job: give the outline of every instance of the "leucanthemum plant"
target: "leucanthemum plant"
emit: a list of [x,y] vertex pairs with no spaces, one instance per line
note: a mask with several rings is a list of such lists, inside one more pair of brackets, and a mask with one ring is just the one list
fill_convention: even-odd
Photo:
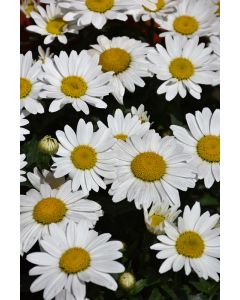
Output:
[[128,202],[134,201],[137,209],[143,208],[148,209],[151,204],[160,204],[166,200],[172,207],[173,205],[180,206],[180,199],[178,189],[184,191],[195,186],[195,177],[194,170],[189,167],[187,163],[191,156],[183,151],[183,147],[179,145],[174,137],[168,136],[161,138],[155,131],[150,131],[142,138],[135,135],[125,141],[118,140],[118,146],[120,150],[116,152],[116,159],[115,163],[116,173],[116,177],[108,193],[113,196],[112,198],[113,202],[118,202],[127,199]]
[[65,183],[65,177],[63,176],[64,177],[55,178],[53,174],[54,173],[50,171],[45,169],[41,170],[41,173],[37,167],[36,166],[33,170],[33,172],[29,172],[27,173],[27,177],[29,181],[35,189],[40,190],[41,184],[47,183],[53,189],[57,189],[62,185]]
[[22,169],[27,165],[27,161],[25,161],[26,157],[26,155],[25,154],[21,154],[20,157],[20,182],[24,182],[26,181],[26,177],[25,176],[26,172],[23,170]]
[[158,94],[166,94],[165,97],[167,101],[171,101],[179,94],[181,98],[185,98],[188,91],[195,99],[201,99],[201,95],[202,89],[200,85],[213,85],[218,79],[220,73],[216,72],[219,69],[218,62],[212,52],[212,47],[205,47],[204,43],[199,43],[199,37],[197,36],[190,39],[180,36],[172,37],[168,36],[165,38],[166,50],[162,45],[158,44],[156,46],[157,51],[154,53],[149,53],[148,58],[152,64],[149,67],[152,72],[155,73],[159,80],[164,81],[160,86],[157,91]]
[[42,87],[42,83],[40,82],[39,77],[42,71],[40,62],[34,62],[32,56],[32,52],[28,51],[25,55],[21,54],[20,57],[20,109],[22,110],[25,108],[28,112],[32,114],[43,113],[44,109],[42,105],[39,101],[39,93]]
[[123,256],[120,251],[124,245],[118,241],[109,241],[111,235],[107,233],[99,235],[95,230],[89,230],[87,222],[81,221],[77,224],[69,223],[65,231],[56,226],[52,226],[49,233],[49,236],[45,236],[40,242],[41,246],[45,251],[32,253],[27,256],[27,260],[37,266],[30,270],[30,275],[40,275],[31,285],[30,289],[33,293],[44,289],[43,296],[45,300],[50,300],[64,290],[71,294],[77,299],[81,300],[85,299],[86,293],[86,283],[89,282],[102,286],[114,291],[117,289],[117,283],[109,273],[122,273],[124,270],[124,266],[115,260]]
[[168,15],[167,19],[161,18],[154,20],[159,24],[160,28],[166,31],[160,34],[161,37],[166,36],[175,36],[177,35],[189,37],[197,36],[200,37],[205,36],[209,36],[213,34],[212,30],[212,26],[216,19],[215,10],[216,9],[212,2],[208,0],[183,0],[177,2],[176,8],[176,12]]
[[123,98],[125,93],[125,89],[133,93],[135,90],[135,86],[144,87],[145,83],[141,77],[150,77],[153,75],[149,70],[149,64],[146,58],[146,54],[151,51],[147,44],[137,40],[126,37],[115,37],[110,41],[106,36],[100,35],[97,39],[98,44],[90,46],[95,50],[90,50],[90,53],[99,55],[99,64],[102,68],[103,72],[113,72],[111,79],[112,91],[111,91],[113,95],[120,104],[123,104]]
[[176,12],[176,7],[177,1],[175,0],[157,0],[155,5],[154,6],[156,7],[149,7],[149,5],[144,5],[144,4],[135,9],[129,10],[127,14],[132,15],[135,21],[139,21],[140,19],[143,21],[147,21],[151,19],[157,20],[161,18],[165,20],[167,19],[169,14]]
[[21,3],[20,7],[21,11],[25,14],[26,18],[30,18],[30,13],[33,11],[37,11],[37,6],[39,2],[40,1],[34,0],[22,0]]
[[56,38],[60,43],[67,44],[67,40],[66,33],[78,33],[78,30],[74,24],[64,21],[62,13],[58,5],[51,2],[50,5],[46,5],[46,11],[42,6],[38,5],[37,8],[38,12],[31,12],[30,14],[36,24],[37,25],[29,25],[27,28],[29,31],[37,33],[43,36],[45,36],[44,40],[44,44],[48,44],[52,43]]
[[186,114],[186,119],[189,129],[189,130],[179,126],[173,125],[169,127],[172,129],[174,135],[178,140],[182,146],[184,146],[185,151],[189,153],[192,158],[189,162],[196,170],[198,175],[198,179],[204,179],[204,183],[207,189],[211,187],[215,181],[220,182],[220,110],[216,109],[213,114],[209,108],[204,108],[202,112],[198,111],[195,112],[195,115],[190,113]]
[[[62,1],[59,6],[69,11],[64,15],[64,20],[69,21],[75,21],[78,26],[86,26],[91,24],[98,29],[102,29],[102,27],[106,24],[107,20],[111,20],[115,19],[123,21],[127,20],[126,10],[132,4],[127,0],[100,0],[102,1],[96,0],[77,0],[73,1]],[[134,7],[134,1],[132,5]]]
[[99,204],[93,201],[86,199],[87,194],[83,193],[82,191],[72,192],[71,187],[71,182],[67,181],[57,189],[52,189],[47,183],[41,184],[39,191],[32,189],[27,192],[26,195],[21,195],[21,252],[28,252],[34,245],[37,241],[41,239],[44,235],[48,234],[54,224],[64,229],[70,221],[78,223],[82,219],[86,220],[91,228],[94,226],[103,213]]
[[181,210],[179,210],[179,206],[169,206],[169,203],[166,201],[164,201],[160,204],[158,204],[152,205],[150,209],[144,209],[144,218],[147,229],[152,233],[156,235],[158,235],[164,233],[165,225],[167,223],[174,225],[174,222],[181,212]]
[[88,55],[87,51],[83,50],[79,54],[75,51],[71,51],[69,57],[65,51],[60,52],[59,56],[55,55],[51,61],[48,61],[42,66],[44,71],[43,76],[44,82],[40,97],[54,99],[51,103],[49,109],[50,112],[54,112],[59,110],[69,103],[73,106],[76,111],[82,111],[86,114],[89,114],[89,104],[98,108],[106,108],[107,104],[101,99],[111,92],[111,86],[109,82],[112,76],[112,72],[103,73],[100,66],[97,64],[99,59],[97,55],[93,56]]
[[115,177],[114,164],[114,152],[110,150],[114,144],[114,140],[111,135],[111,130],[104,128],[100,128],[95,132],[93,132],[93,125],[91,122],[85,123],[84,119],[80,119],[78,123],[76,133],[75,133],[71,127],[67,125],[64,127],[64,131],[57,131],[56,135],[60,143],[59,149],[56,155],[53,159],[54,163],[52,169],[56,178],[58,178],[68,174],[72,180],[72,188],[75,192],[80,187],[85,191],[89,191],[93,190],[98,193],[100,187],[106,190],[106,185],[101,177],[108,179],[112,179]]
[[159,270],[160,273],[165,273],[171,269],[175,272],[180,271],[183,267],[185,270],[185,274],[189,275],[192,270],[196,272],[198,276],[206,280],[210,277],[216,281],[219,281],[220,264],[218,259],[219,257],[219,247],[220,243],[219,232],[219,228],[214,228],[219,219],[219,215],[215,214],[211,216],[208,211],[201,215],[201,208],[199,202],[196,202],[191,210],[188,205],[184,208],[183,217],[178,217],[178,224],[177,228],[169,224],[165,224],[165,235],[160,235],[157,237],[160,242],[151,246],[151,249],[159,251],[156,257],[159,259],[165,259]]
[[23,110],[20,115],[20,141],[24,141],[26,139],[25,136],[26,135],[27,135],[31,132],[27,129],[23,127],[28,124],[29,124],[29,121],[25,118],[28,116],[28,112],[24,110]]
[[38,46],[38,51],[39,55],[38,60],[40,60],[43,65],[44,63],[45,65],[46,61],[51,60],[54,54],[52,53],[50,53],[50,49],[48,46],[45,51],[41,46]]

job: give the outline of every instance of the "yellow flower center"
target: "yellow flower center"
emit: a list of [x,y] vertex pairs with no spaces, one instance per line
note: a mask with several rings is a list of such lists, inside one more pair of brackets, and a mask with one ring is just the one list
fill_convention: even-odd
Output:
[[150,182],[154,181],[159,180],[165,175],[166,169],[166,163],[162,156],[153,152],[145,152],[139,154],[132,160],[131,165],[131,169],[135,177],[136,177],[144,181]]
[[215,13],[217,16],[220,16],[220,2],[219,0],[216,4],[218,7]]
[[50,197],[48,198],[43,199],[36,204],[33,210],[33,217],[36,222],[39,223],[46,225],[53,223],[57,223],[61,221],[64,217],[67,211],[67,208],[65,204],[62,200],[55,198]]
[[64,20],[61,18],[58,18],[48,21],[46,28],[47,32],[55,35],[59,35],[63,33],[63,29],[66,24]]
[[20,98],[22,99],[28,96],[30,93],[32,89],[32,84],[28,79],[24,78],[20,78]]
[[123,134],[118,134],[114,136],[114,138],[119,139],[125,141],[127,141],[125,140],[129,137],[127,135]]
[[106,12],[106,11],[111,9],[112,8],[114,4],[114,0],[86,0],[85,3],[88,9],[95,12],[102,13]]
[[205,247],[204,242],[200,235],[197,233],[192,231],[188,231],[183,233],[178,237],[178,238],[175,246],[178,253],[186,257],[193,258],[198,258],[202,256],[204,252]]
[[165,216],[156,214],[153,214],[151,217],[151,225],[152,227],[156,227],[160,225],[165,219]]
[[165,1],[163,0],[158,0],[158,2],[156,4],[156,9],[155,10],[151,10],[144,6],[143,7],[146,11],[153,12],[157,12],[161,10],[165,5]]
[[183,35],[190,35],[194,33],[198,30],[199,26],[199,24],[197,20],[194,17],[190,16],[179,16],[174,20],[173,27],[175,31]]
[[71,154],[71,159],[75,167],[82,170],[87,170],[91,169],[96,165],[97,159],[97,155],[95,149],[92,148],[92,147],[85,145],[81,145],[74,148]]
[[33,3],[29,3],[24,9],[27,16],[29,17],[31,12],[33,11],[37,11],[37,9],[36,9],[34,4]]
[[79,98],[85,94],[87,90],[87,84],[84,79],[78,76],[68,76],[63,79],[61,85],[61,90],[66,96],[74,98]]
[[91,259],[89,254],[86,250],[82,248],[74,247],[75,248],[71,248],[64,252],[60,259],[59,264],[59,266],[65,273],[70,274],[74,274],[83,271],[89,267]]
[[197,146],[197,152],[200,157],[204,160],[212,163],[216,162],[220,162],[220,137],[218,136],[212,135],[208,135],[203,137],[198,141]]
[[101,53],[99,63],[102,67],[103,72],[114,71],[116,75],[117,74],[118,74],[125,71],[129,66],[131,61],[131,58],[128,52],[122,49],[118,48],[111,48]]
[[194,73],[194,67],[191,61],[188,59],[180,57],[179,57],[172,60],[169,66],[169,70],[173,77],[179,80],[185,80],[190,78]]

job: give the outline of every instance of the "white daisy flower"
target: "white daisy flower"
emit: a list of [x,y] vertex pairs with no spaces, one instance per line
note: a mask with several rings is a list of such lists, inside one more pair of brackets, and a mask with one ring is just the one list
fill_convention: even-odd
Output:
[[152,203],[160,205],[165,199],[171,205],[180,205],[180,201],[178,189],[185,191],[190,187],[193,188],[195,185],[195,175],[186,162],[192,157],[183,151],[183,147],[179,145],[174,137],[170,136],[162,138],[152,130],[141,139],[139,136],[133,136],[124,142],[119,140],[118,145],[121,151],[116,151],[116,159],[115,163],[116,173],[116,177],[108,194],[113,195],[112,202],[118,202],[126,199],[130,202],[134,200],[137,209],[145,208],[149,208]]
[[113,71],[114,73],[111,79],[112,88],[113,88],[112,94],[120,104],[123,104],[123,97],[125,93],[125,89],[133,93],[135,90],[135,85],[140,87],[144,87],[145,83],[142,79],[142,77],[151,77],[152,75],[150,71],[148,70],[149,64],[146,59],[146,55],[152,48],[148,47],[148,44],[134,39],[131,39],[125,36],[123,37],[114,37],[111,41],[106,37],[102,35],[97,37],[98,45],[92,45],[95,51],[89,50],[99,55],[99,64],[101,65],[104,72]]
[[214,22],[216,18],[215,11],[215,6],[208,0],[183,0],[178,2],[176,6],[177,11],[175,13],[168,15],[168,19],[156,19],[156,22],[160,25],[161,29],[168,30],[160,34],[160,36],[177,35],[189,37],[196,36],[207,36],[212,34],[211,27]]
[[117,140],[121,140],[126,141],[126,139],[134,135],[137,135],[141,137],[149,130],[150,124],[149,122],[141,123],[141,122],[137,116],[132,116],[130,112],[124,117],[122,110],[118,109],[115,112],[114,116],[110,115],[108,115],[107,119],[108,127],[105,125],[100,121],[97,123],[100,128],[108,128],[111,130],[112,138],[114,138],[117,143]]
[[220,65],[220,40],[219,36],[211,36],[210,39],[210,43],[209,45],[213,50],[214,55],[216,59],[215,58],[216,69],[218,69],[217,73],[218,75],[216,79],[214,80],[213,85],[215,86],[220,84],[220,69],[219,71]]
[[45,61],[51,60],[54,54],[52,53],[50,53],[50,49],[48,46],[45,51],[41,46],[38,46],[39,59],[38,57],[38,59],[42,62],[40,63],[44,64],[47,62]]
[[145,108],[143,104],[142,104],[137,108],[133,106],[131,108],[131,112],[133,116],[138,116],[138,120],[139,119],[141,123],[149,122],[150,120],[150,116],[149,116],[147,111],[145,111]]
[[24,13],[27,18],[30,18],[30,13],[33,11],[37,11],[37,6],[39,1],[37,0],[21,0],[20,8],[23,13]]
[[179,271],[184,267],[186,275],[189,275],[192,269],[196,272],[198,276],[206,280],[210,277],[216,281],[219,281],[220,264],[218,259],[219,257],[219,247],[220,243],[219,232],[219,228],[214,228],[219,219],[219,215],[215,214],[211,216],[208,211],[201,215],[201,210],[200,205],[197,201],[191,210],[187,205],[184,210],[183,217],[178,217],[178,226],[177,228],[167,223],[165,227],[166,235],[160,235],[156,238],[161,242],[151,246],[151,249],[159,251],[156,257],[159,259],[165,259],[159,270],[160,273],[165,273],[171,269],[175,272]]
[[25,182],[26,180],[25,176],[23,176],[27,173],[23,170],[22,170],[27,164],[27,162],[25,160],[26,156],[25,154],[21,154],[20,157],[20,182]]
[[47,300],[51,299],[64,289],[73,295],[76,299],[81,300],[85,299],[86,291],[86,282],[90,282],[107,288],[114,291],[117,290],[117,282],[107,273],[122,273],[124,270],[124,266],[115,260],[123,256],[120,250],[124,245],[118,241],[109,241],[111,235],[107,233],[99,235],[96,231],[90,230],[84,221],[80,221],[79,224],[70,223],[65,232],[56,226],[53,226],[50,230],[50,235],[39,242],[45,252],[37,252],[27,255],[27,260],[38,266],[30,270],[30,275],[40,275],[32,284],[30,288],[31,292],[36,292],[44,289],[43,298]]
[[95,132],[93,132],[93,125],[91,122],[85,123],[84,119],[80,119],[78,123],[76,133],[75,133],[71,127],[67,125],[64,127],[64,131],[57,131],[56,135],[60,143],[57,155],[61,157],[53,157],[54,163],[52,167],[54,171],[54,176],[57,178],[68,174],[72,180],[72,188],[74,192],[81,187],[85,191],[93,190],[97,192],[99,191],[99,187],[106,189],[106,185],[101,177],[108,179],[111,179],[115,177],[115,172],[113,168],[114,156],[114,152],[109,150],[111,149],[114,143],[114,139],[111,137],[111,133],[109,129],[101,128]]
[[160,44],[156,44],[157,52],[155,53],[149,53],[148,58],[152,63],[149,68],[152,72],[156,74],[158,79],[164,81],[160,86],[157,91],[158,94],[166,94],[166,100],[169,101],[173,100],[178,94],[184,99],[187,94],[187,90],[195,99],[201,99],[201,95],[202,89],[200,84],[207,85],[212,85],[219,75],[215,71],[220,68],[216,66],[216,60],[215,56],[211,54],[212,50],[211,47],[205,47],[204,43],[199,43],[199,37],[195,37],[187,40],[187,38],[178,36],[174,37],[167,36],[165,39],[166,49]]
[[28,179],[35,189],[40,190],[41,183],[42,184],[47,183],[53,189],[59,189],[59,187],[65,183],[65,177],[55,178],[53,173],[51,171],[43,169],[44,170],[39,171],[37,167],[36,166],[33,170],[33,172],[28,172],[27,175]]
[[189,131],[182,127],[173,125],[170,127],[174,135],[184,147],[186,152],[188,152],[193,157],[189,163],[195,168],[198,175],[198,179],[204,179],[204,183],[206,188],[210,188],[213,184],[215,180],[218,182],[220,181],[220,110],[216,109],[213,114],[209,108],[204,108],[202,112],[198,111],[195,112],[195,116],[189,113],[186,116],[187,123],[190,131]]
[[20,73],[20,107],[21,111],[24,107],[30,114],[44,113],[44,109],[42,105],[38,100],[38,96],[42,86],[42,84],[39,80],[39,76],[42,72],[41,67],[41,62],[34,62],[32,56],[32,52],[28,51],[25,55],[21,54],[20,57],[20,62],[21,66]]
[[175,0],[157,0],[157,1],[154,8],[149,8],[149,6],[142,5],[135,9],[130,10],[129,9],[128,14],[132,15],[135,21],[139,21],[141,18],[143,21],[147,21],[151,19],[152,19],[156,20],[162,18],[165,20],[167,19],[168,15],[173,13],[176,12],[176,7],[177,1]]
[[152,233],[157,235],[165,232],[165,224],[167,223],[174,224],[175,219],[176,219],[181,212],[181,210],[178,210],[179,206],[175,206],[169,207],[169,203],[167,201],[163,201],[160,205],[158,204],[152,205],[150,209],[149,210],[145,209],[144,210],[144,217],[147,229]]
[[28,112],[24,110],[23,110],[20,115],[20,141],[24,141],[25,139],[25,135],[29,134],[30,132],[29,130],[24,128],[25,127],[22,127],[26,125],[30,123],[29,122],[26,118],[26,117],[28,114]]
[[71,181],[68,181],[57,189],[53,189],[46,183],[42,184],[39,191],[32,189],[27,192],[26,195],[21,195],[21,250],[24,252],[28,252],[36,242],[49,232],[54,224],[63,228],[71,221],[78,222],[82,219],[87,220],[91,228],[95,225],[98,220],[103,214],[101,207],[98,203],[84,198],[88,196],[81,191],[72,192],[71,187]]
[[55,55],[52,61],[48,61],[43,66],[44,73],[43,76],[46,82],[43,86],[43,90],[40,94],[40,97],[45,98],[54,98],[49,108],[49,112],[54,112],[59,110],[70,102],[76,111],[82,111],[86,114],[89,114],[88,104],[100,108],[106,108],[107,104],[101,99],[112,91],[109,82],[112,76],[112,72],[103,73],[98,63],[99,58],[96,56],[92,57],[84,50],[79,53],[78,55],[76,51],[71,51],[69,57],[65,51],[61,51],[59,56]]
[[46,36],[44,40],[44,44],[48,44],[52,42],[57,38],[60,43],[67,44],[67,38],[65,34],[69,32],[70,33],[78,33],[78,31],[74,25],[63,20],[63,15],[59,7],[53,3],[49,3],[51,4],[46,6],[46,11],[42,6],[37,6],[38,12],[31,12],[31,16],[37,25],[31,25],[26,27],[27,30],[37,33],[43,36]]
[[[123,21],[126,21],[127,19],[126,11],[131,5],[128,0],[77,0],[72,2],[67,1],[60,3],[60,7],[64,8],[68,10],[67,15],[66,13],[63,20],[70,21],[76,21],[78,26],[85,26],[91,24],[98,29],[102,29],[102,27],[106,24],[107,20],[111,20],[115,19]],[[134,6],[134,1],[132,5]]]

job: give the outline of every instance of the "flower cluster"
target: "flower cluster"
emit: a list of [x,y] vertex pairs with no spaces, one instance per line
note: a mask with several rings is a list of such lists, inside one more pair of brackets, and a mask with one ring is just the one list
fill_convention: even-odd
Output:
[[[22,1],[21,9],[32,22],[26,29],[44,36],[43,44],[49,44],[55,40],[66,45],[71,34],[77,38],[85,27],[91,25],[100,30],[110,20],[127,21],[130,16],[137,22],[153,21],[160,30],[160,43],[154,45],[126,36],[118,36],[111,38],[99,33],[95,44],[78,52],[74,50],[67,51],[60,49],[59,53],[51,53],[50,49],[38,48],[39,56],[34,58],[32,50],[20,55],[21,64],[20,77],[20,142],[29,139],[33,133],[26,129],[37,114],[55,114],[72,106],[80,115],[74,127],[64,124],[55,132],[55,138],[47,135],[38,143],[39,151],[49,158],[49,170],[35,167],[28,172],[24,170],[28,163],[27,152],[20,155],[20,182],[27,181],[32,188],[21,196],[21,255],[36,266],[30,270],[30,275],[39,276],[31,285],[31,292],[43,291],[43,298],[47,300],[56,299],[86,300],[86,283],[91,282],[114,291],[119,287],[111,274],[124,272],[125,268],[117,259],[123,257],[122,242],[110,239],[112,234],[96,232],[95,227],[100,218],[104,218],[104,211],[99,203],[88,198],[90,193],[106,190],[114,203],[125,201],[132,202],[137,210],[141,210],[147,228],[160,241],[150,248],[159,251],[156,258],[164,260],[158,272],[163,273],[171,269],[176,272],[184,268],[187,276],[193,270],[201,278],[219,280],[219,214],[212,215],[207,211],[201,215],[201,204],[194,201],[191,209],[181,201],[181,194],[189,189],[193,189],[199,180],[207,190],[212,188],[213,184],[220,181],[220,111],[217,107],[213,112],[209,107],[186,114],[184,127],[171,121],[169,130],[172,134],[161,136],[142,103],[139,107],[125,108],[128,93],[134,93],[137,88],[142,88],[154,78],[161,81],[156,93],[163,96],[162,101],[178,101],[190,94],[193,99],[202,99],[202,85],[215,86],[219,84],[219,23],[220,7],[217,0],[79,0],[31,1]],[[90,115],[96,109],[107,109],[111,97],[119,107],[105,118],[85,119],[84,115]],[[37,244],[41,251],[28,253]]]

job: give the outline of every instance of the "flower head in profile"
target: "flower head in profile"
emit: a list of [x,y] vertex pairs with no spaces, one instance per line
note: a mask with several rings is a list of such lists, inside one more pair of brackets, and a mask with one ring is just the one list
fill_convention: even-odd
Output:
[[30,16],[31,12],[35,11],[35,12],[37,11],[37,7],[39,0],[21,0],[21,4],[20,7],[21,11],[25,14],[26,18],[30,18]]
[[166,234],[157,237],[160,242],[151,246],[151,249],[159,251],[156,257],[159,259],[165,259],[159,270],[160,273],[165,273],[171,269],[175,272],[179,272],[184,267],[186,276],[190,274],[192,270],[196,272],[199,277],[207,280],[209,277],[217,281],[219,281],[220,264],[218,259],[219,257],[219,247],[220,243],[219,232],[219,228],[214,228],[219,219],[219,215],[215,214],[211,216],[208,211],[201,215],[201,210],[199,202],[196,202],[191,210],[188,205],[184,208],[183,217],[178,217],[178,224],[177,228],[170,224],[166,224],[165,229]]
[[31,285],[30,289],[33,293],[44,289],[43,296],[45,300],[50,300],[65,290],[65,294],[72,295],[77,299],[85,299],[86,295],[86,283],[89,282],[105,287],[116,292],[118,286],[116,282],[110,274],[121,273],[124,271],[124,266],[115,260],[123,256],[119,250],[123,247],[122,243],[118,241],[109,241],[111,235],[107,233],[98,235],[97,231],[89,230],[87,222],[81,221],[77,224],[69,223],[65,231],[56,226],[52,226],[48,236],[43,237],[40,244],[44,252],[38,252],[32,253],[27,256],[27,260],[37,266],[30,270],[30,275],[40,275]]
[[150,120],[150,116],[149,116],[147,111],[145,111],[145,108],[143,104],[142,104],[137,108],[133,106],[131,108],[131,112],[133,116],[138,116],[138,117],[141,122],[142,123],[149,122]]
[[178,139],[179,143],[183,146],[186,152],[190,154],[192,158],[189,162],[196,170],[199,179],[204,179],[204,183],[206,188],[210,188],[216,180],[218,183],[220,180],[220,110],[216,109],[213,114],[209,108],[204,108],[201,113],[199,110],[195,112],[195,115],[190,113],[186,114],[186,119],[189,129],[189,130],[179,126],[173,125],[170,127],[173,132],[174,136]]
[[180,207],[176,206],[169,206],[169,203],[166,201],[164,201],[160,204],[156,204],[151,206],[150,210],[144,209],[144,217],[147,229],[152,233],[157,235],[160,234],[164,233],[166,223],[174,224],[175,219],[176,219],[181,212],[181,210],[177,209]]
[[20,115],[20,141],[24,141],[25,139],[25,135],[29,134],[30,132],[29,130],[23,127],[24,126],[28,124],[29,124],[29,122],[26,118],[26,117],[28,114],[28,112],[24,110],[23,110]]
[[30,14],[34,21],[35,21],[36,25],[29,25],[26,30],[40,34],[40,35],[45,36],[44,40],[44,44],[48,44],[53,42],[56,38],[60,43],[67,44],[67,40],[66,33],[78,33],[78,30],[74,24],[67,22],[63,20],[63,15],[58,5],[51,2],[50,5],[46,5],[46,11],[42,6],[38,5],[37,8],[38,12],[31,12]]

